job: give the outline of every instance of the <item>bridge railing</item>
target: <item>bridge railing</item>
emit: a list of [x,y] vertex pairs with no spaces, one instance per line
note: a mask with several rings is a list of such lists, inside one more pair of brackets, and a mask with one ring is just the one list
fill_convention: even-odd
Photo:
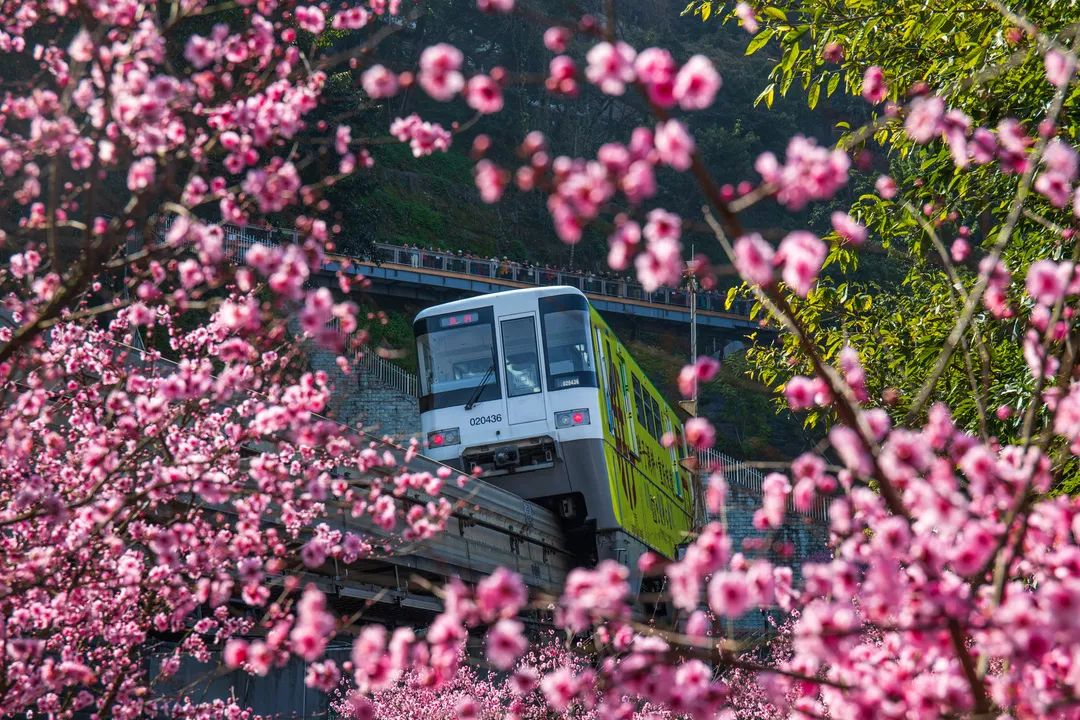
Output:
[[[381,243],[374,243],[374,258],[357,258],[481,277],[496,280],[507,280],[529,285],[567,285],[592,294],[683,308],[689,307],[691,294],[685,290],[662,287],[650,292],[639,283],[626,279],[601,277],[591,274],[528,265],[510,261],[460,256],[453,253]],[[241,258],[254,243],[269,246],[300,241],[297,231],[271,227],[241,226],[222,222],[225,252],[232,257]],[[748,316],[752,305],[751,300],[735,299],[730,309],[726,307],[726,294],[711,291],[699,291],[696,295],[697,309]],[[172,223],[172,216],[158,225],[158,233],[163,237]],[[141,239],[132,236],[128,242],[136,248],[141,246]]]
[[[701,468],[707,471],[722,471],[730,487],[758,496],[762,495],[764,475],[760,470],[712,448],[698,451],[698,457]],[[826,525],[828,521],[827,504],[821,497],[817,497],[808,512],[802,514],[809,516],[811,520]],[[793,507],[789,501],[789,511],[793,511]]]
[[[446,272],[450,272],[496,280],[506,280],[529,285],[568,285],[591,294],[685,308],[690,305],[690,294],[682,289],[660,288],[650,293],[640,284],[627,279],[601,277],[591,274],[521,264],[516,262],[460,256],[453,253],[381,243],[375,243],[376,261]],[[748,315],[751,305],[750,301],[736,300],[730,309],[725,308],[725,295],[715,292],[697,292],[697,308],[703,310]]]
[[414,398],[418,396],[418,379],[416,375],[379,356],[374,348],[364,345],[361,349],[362,353],[358,363],[369,377],[390,388],[400,393]]

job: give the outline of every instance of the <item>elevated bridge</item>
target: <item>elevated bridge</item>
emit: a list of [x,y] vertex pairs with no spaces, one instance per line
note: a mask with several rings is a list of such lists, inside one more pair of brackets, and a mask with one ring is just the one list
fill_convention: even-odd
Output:
[[[572,286],[584,292],[596,308],[603,313],[690,326],[692,299],[696,304],[696,322],[700,328],[724,331],[733,335],[749,333],[760,329],[758,323],[749,319],[750,302],[743,300],[735,301],[731,310],[726,309],[723,294],[715,292],[689,293],[685,288],[675,289],[662,287],[650,292],[633,280],[601,277],[591,274],[529,265],[515,262],[459,256],[452,253],[381,244],[375,244],[372,258],[353,261],[372,282],[372,289],[379,293],[434,302],[519,288],[552,285]],[[341,267],[332,260],[326,269],[336,271]]]
[[[589,273],[537,266],[512,261],[462,256],[449,252],[375,243],[366,256],[329,255],[323,266],[322,282],[333,283],[332,276],[344,268],[349,274],[362,275],[370,281],[369,293],[414,300],[430,305],[466,297],[526,287],[564,285],[574,287],[585,293],[595,308],[612,319],[645,320],[688,329],[693,316],[700,331],[705,335],[726,340],[739,339],[762,329],[758,322],[749,318],[752,302],[736,299],[730,309],[726,308],[724,294],[717,292],[690,293],[686,288],[659,288],[650,292],[633,279],[602,277]],[[254,244],[274,245],[297,240],[295,232],[225,225],[226,249],[239,258]]]

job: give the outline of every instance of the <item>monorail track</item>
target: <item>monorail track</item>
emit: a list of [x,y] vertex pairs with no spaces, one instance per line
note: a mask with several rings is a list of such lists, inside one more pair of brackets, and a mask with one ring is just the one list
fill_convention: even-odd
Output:
[[[476,582],[501,566],[518,572],[532,591],[545,594],[557,594],[573,564],[557,517],[549,510],[479,479],[470,479],[462,489],[452,482],[445,483],[440,495],[453,504],[453,511],[444,529],[429,539],[396,545],[390,552],[362,559],[346,566],[337,566],[329,562],[312,575],[320,585],[329,584],[341,596],[432,611],[438,610],[441,604],[432,597],[428,584],[437,585],[455,576],[467,582]],[[393,534],[380,529],[365,517],[344,522],[329,520],[328,524],[334,529],[362,534],[376,541],[390,539]],[[409,472],[437,472],[442,464],[418,455],[405,466]],[[411,491],[401,498],[407,503],[424,503],[431,499],[427,494]],[[401,466],[382,470],[388,475],[403,470]]]

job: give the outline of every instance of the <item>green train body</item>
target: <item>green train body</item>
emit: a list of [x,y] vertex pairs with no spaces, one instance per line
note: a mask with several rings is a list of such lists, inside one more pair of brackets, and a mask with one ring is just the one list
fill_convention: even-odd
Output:
[[[694,486],[692,473],[683,467],[682,460],[687,454],[680,420],[598,312],[590,306],[590,318],[598,352],[601,382],[599,393],[602,406],[603,434],[610,492],[614,502],[616,519],[620,526],[654,550],[669,558],[675,557],[677,546],[685,542],[693,524]],[[672,439],[664,448],[664,434]]]

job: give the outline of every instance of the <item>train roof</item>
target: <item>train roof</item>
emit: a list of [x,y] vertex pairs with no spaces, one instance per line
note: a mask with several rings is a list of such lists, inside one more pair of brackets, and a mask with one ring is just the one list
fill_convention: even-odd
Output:
[[502,298],[512,298],[545,297],[559,295],[574,294],[586,297],[578,288],[564,286],[544,286],[518,289],[486,294],[429,307],[423,310],[416,315],[414,322],[430,316],[490,305]]

